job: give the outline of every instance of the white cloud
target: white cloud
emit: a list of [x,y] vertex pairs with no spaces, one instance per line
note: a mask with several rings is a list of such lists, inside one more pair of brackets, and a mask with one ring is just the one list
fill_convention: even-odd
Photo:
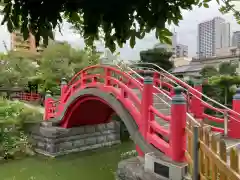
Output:
[[[224,18],[231,23],[231,30],[233,31],[240,30],[240,25],[237,24],[234,18],[231,14],[223,15],[218,11],[219,5],[214,1],[210,4],[210,8],[199,8],[195,7],[192,11],[183,11],[183,20],[179,23],[179,27],[174,27],[178,34],[178,42],[189,46],[189,52],[190,56],[194,56],[196,52],[197,42],[196,43],[197,37],[197,26],[199,22],[211,19],[216,16],[219,16]],[[158,42],[155,37],[154,33],[149,33],[151,34],[147,34],[145,38],[141,40],[137,40],[135,47],[131,49],[128,42],[123,48],[116,50],[119,51],[123,59],[128,59],[132,60],[139,59],[139,52],[146,49],[151,48]],[[68,23],[64,23],[62,27],[62,36],[57,30],[56,35],[56,40],[62,40],[67,41],[71,44],[76,47],[83,48],[84,46],[84,42],[80,35],[76,34],[70,29],[70,25]],[[5,26],[0,26],[0,40],[5,41],[10,48],[10,36]],[[4,43],[0,43],[0,51],[5,51],[3,44]],[[104,46],[100,43],[98,46],[100,50],[104,50]]]

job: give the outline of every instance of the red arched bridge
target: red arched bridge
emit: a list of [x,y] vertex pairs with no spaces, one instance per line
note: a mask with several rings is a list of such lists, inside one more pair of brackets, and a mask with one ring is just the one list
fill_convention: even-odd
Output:
[[[184,155],[186,143],[185,127],[189,120],[198,123],[204,122],[211,124],[211,130],[222,133],[232,138],[240,138],[240,134],[239,130],[240,126],[240,98],[238,94],[234,97],[233,104],[233,110],[226,107],[212,100],[201,93],[202,87],[199,83],[192,87],[164,70],[157,71],[152,68],[139,67],[140,65],[135,68],[105,65],[97,65],[85,68],[75,75],[69,83],[63,80],[61,86],[61,98],[57,101],[53,100],[51,96],[47,95],[45,99],[45,120],[58,120],[63,128],[69,128],[77,126],[106,123],[110,120],[113,113],[118,114],[125,124],[133,140],[137,145],[137,149],[140,155],[152,151],[162,153],[173,160],[179,162],[184,161]],[[205,113],[205,109],[211,109],[215,116]]]

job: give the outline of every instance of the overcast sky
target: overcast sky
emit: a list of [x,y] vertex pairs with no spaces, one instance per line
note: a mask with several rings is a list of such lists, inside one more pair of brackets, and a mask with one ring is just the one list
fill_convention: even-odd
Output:
[[[210,8],[195,8],[191,11],[183,11],[183,19],[180,23],[178,27],[175,27],[175,31],[177,32],[178,36],[178,43],[188,45],[189,51],[189,56],[195,56],[196,52],[197,44],[197,25],[202,21],[209,20],[216,16],[224,17],[231,25],[231,32],[238,30],[240,30],[240,25],[237,24],[234,18],[231,14],[223,15],[218,11],[219,5],[214,1],[210,4]],[[134,49],[130,48],[129,44],[127,44],[121,49],[117,49],[120,53],[121,58],[131,60],[139,59],[139,52],[146,49],[151,48],[158,42],[155,38],[154,33],[149,33],[151,34],[147,34],[145,38],[141,40],[137,40]],[[80,48],[84,47],[84,43],[82,38],[78,35],[73,33],[69,28],[69,24],[63,24],[62,35],[57,32],[56,37],[57,40],[63,40],[67,41],[75,47],[79,47]],[[9,48],[10,45],[10,36],[5,26],[0,26],[0,40],[5,41]],[[4,43],[0,43],[0,51],[5,51],[3,44]],[[105,49],[101,44],[97,47],[101,50]]]

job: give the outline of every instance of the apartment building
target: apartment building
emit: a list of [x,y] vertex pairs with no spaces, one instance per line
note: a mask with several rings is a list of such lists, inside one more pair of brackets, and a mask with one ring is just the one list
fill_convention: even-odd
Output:
[[28,39],[24,41],[24,39],[22,35],[19,31],[15,31],[15,32],[11,34],[11,50],[16,51],[27,51],[35,53],[36,52],[42,52],[44,48],[43,44],[41,42],[40,44],[37,48],[35,42],[35,38],[30,32]]
[[211,20],[203,22],[198,25],[198,37],[197,41],[198,55],[200,57],[209,57],[216,56],[216,49],[229,47],[230,45],[230,23],[224,22],[226,21],[222,18],[220,17],[216,17]]

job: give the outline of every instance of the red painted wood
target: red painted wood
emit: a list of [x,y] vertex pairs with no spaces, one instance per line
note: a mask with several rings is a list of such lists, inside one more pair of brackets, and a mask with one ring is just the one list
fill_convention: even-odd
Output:
[[173,103],[171,107],[171,112],[170,131],[171,135],[170,142],[171,152],[171,156],[174,161],[181,162],[185,161],[185,157],[186,141],[186,135],[185,131],[186,125],[186,114],[187,110],[186,108],[186,104],[177,104]]
[[[175,149],[182,149],[186,146],[184,130],[186,123],[183,119],[186,119],[186,106],[176,105],[172,105],[171,110],[172,111],[171,116],[166,116],[155,109],[152,105],[152,93],[165,93],[171,98],[173,94],[173,85],[170,81],[168,82],[161,81],[160,77],[164,75],[157,72],[153,74],[153,82],[154,86],[159,87],[161,86],[163,89],[156,88],[152,86],[143,84],[143,78],[132,78],[130,74],[110,66],[98,65],[88,67],[75,75],[62,92],[60,102],[60,106],[50,98],[45,99],[45,106],[46,110],[45,119],[48,120],[54,117],[59,117],[70,98],[76,93],[86,88],[97,88],[105,92],[113,94],[128,110],[136,122],[142,135],[147,143],[151,144],[175,161],[182,162],[184,159],[184,151],[178,151]],[[114,112],[108,103],[97,97],[93,97],[90,95],[77,98],[68,108],[61,120],[61,125],[66,128],[88,124],[95,124],[108,122],[109,118]],[[222,122],[223,119],[207,115],[203,113],[203,107],[212,109],[218,112],[223,112],[224,110],[214,107],[200,99],[196,102],[193,98],[189,99],[191,112],[197,116],[206,117],[211,120],[217,122]],[[193,88],[185,83],[180,81],[173,76],[165,75],[189,91],[189,92],[194,93],[201,98],[200,93],[201,89],[194,90]],[[157,116],[166,121],[170,121],[170,130],[165,129],[155,121],[154,116]],[[142,94],[142,102],[138,97],[131,88],[138,89]],[[223,132],[221,128],[212,127],[212,131]],[[161,138],[162,136],[169,137],[170,144],[165,141]],[[138,146],[135,146],[140,156],[144,154]],[[235,111],[228,111],[229,114],[234,115]],[[94,113],[91,112],[94,108]]]
[[[234,118],[230,118],[228,124],[228,136],[232,138],[235,138],[240,139],[240,122],[235,120],[235,119],[239,120],[240,118],[240,117],[235,115],[235,116],[232,117]],[[233,99],[233,110],[239,113],[240,113],[240,99]]]
[[149,110],[150,108],[153,104],[153,84],[144,84],[143,87],[142,95],[141,108],[141,123],[140,130],[142,133],[145,139],[147,138],[147,134],[149,125]]
[[16,92],[15,96],[13,98],[19,99],[21,101],[33,102],[41,100],[41,95],[37,93],[32,93],[20,92]]
[[[196,96],[193,96],[191,100],[190,109],[191,113],[193,113],[195,118],[201,119],[202,117],[203,119],[203,115],[204,109],[202,105],[202,95],[198,93],[194,92],[192,93]],[[198,85],[194,87],[197,91],[202,92],[202,86],[200,85]]]

